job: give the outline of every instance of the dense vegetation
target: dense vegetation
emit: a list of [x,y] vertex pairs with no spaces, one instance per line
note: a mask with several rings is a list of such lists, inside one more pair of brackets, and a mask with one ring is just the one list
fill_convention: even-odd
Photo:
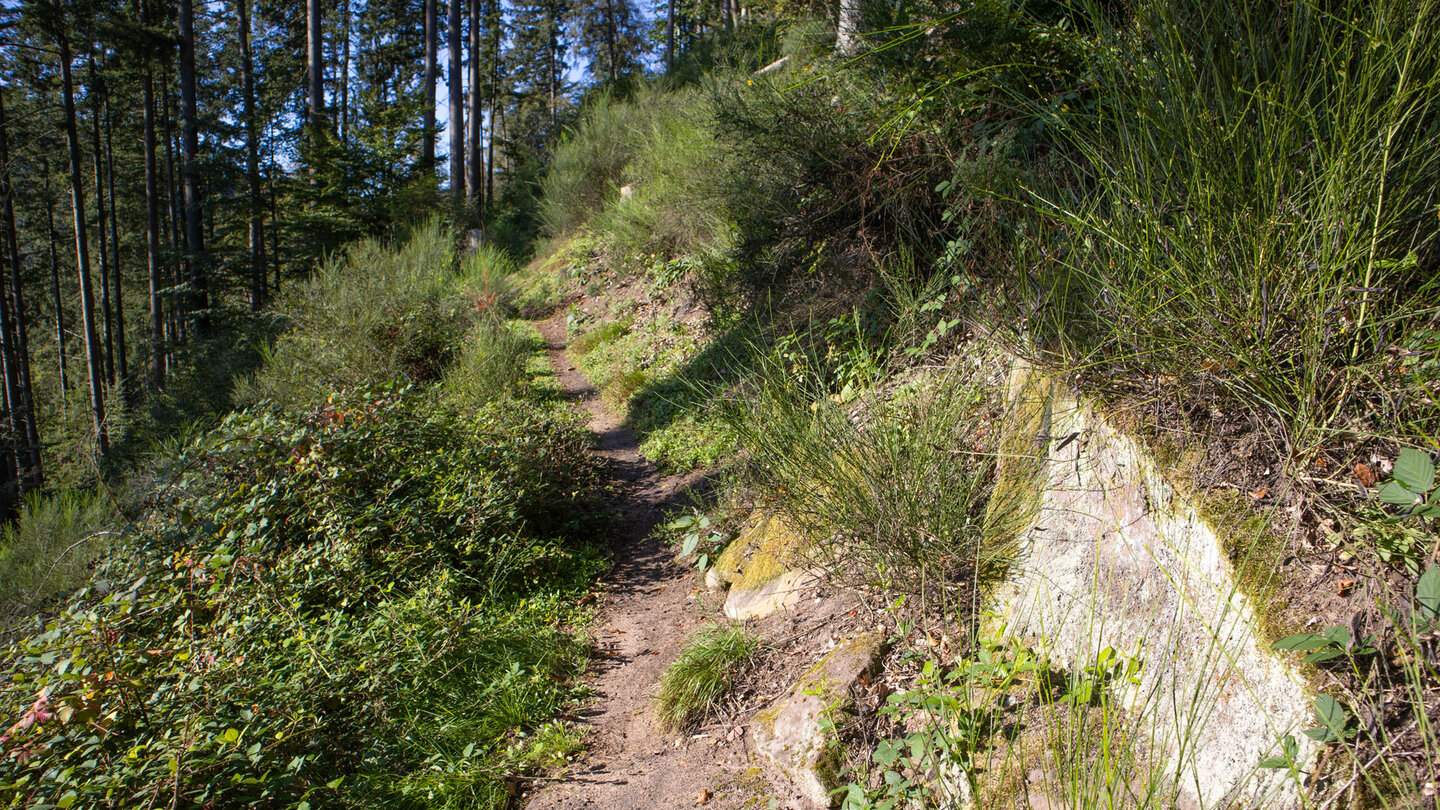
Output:
[[[360,244],[280,305],[295,323],[247,389],[265,397],[176,449],[161,465],[147,509],[54,617],[15,626],[3,694],[6,711],[20,719],[6,732],[4,787],[12,806],[139,806],[159,801],[176,806],[373,806],[504,805],[509,778],[572,751],[576,733],[549,720],[573,694],[570,680],[586,656],[566,627],[579,618],[573,605],[592,583],[599,558],[576,538],[593,534],[587,499],[596,478],[582,428],[560,404],[545,404],[524,363],[536,340],[477,308],[471,295],[487,269],[474,260],[455,271],[442,230],[429,226],[403,245]],[[304,368],[284,360],[304,354]]]
[[[859,50],[840,55],[833,23],[779,15],[739,30],[709,69],[594,101],[554,153],[541,210],[553,241],[529,286],[536,299],[642,280],[648,296],[685,305],[676,283],[704,299],[711,320],[703,334],[620,303],[571,310],[582,362],[646,437],[647,450],[678,467],[707,462],[739,443],[734,492],[806,529],[831,571],[907,594],[951,632],[975,631],[988,582],[1004,570],[1025,505],[995,463],[1030,456],[1031,447],[999,447],[994,353],[1018,355],[1097,401],[1176,468],[1175,476],[1231,533],[1231,560],[1248,596],[1262,605],[1269,641],[1307,654],[1320,728],[1334,771],[1305,776],[1306,801],[1333,802],[1342,791],[1382,806],[1430,805],[1440,743],[1428,718],[1440,703],[1431,630],[1440,610],[1432,475],[1436,435],[1440,166],[1432,147],[1440,110],[1439,9],[1428,2],[1244,4],[1159,0],[1124,7],[1042,3],[868,6]],[[945,800],[922,774],[948,757],[977,756],[1008,703],[961,706],[965,665],[935,660],[896,723],[910,756],[860,762],[850,804]],[[1366,599],[1344,607],[1353,627],[1318,628],[1298,605],[1311,569],[1341,570],[1340,596],[1367,581]],[[1073,729],[1124,723],[1108,712],[1082,718],[1063,687],[1044,697]],[[979,646],[975,667],[1003,669],[1044,652]],[[1092,761],[1070,800],[1089,807],[1113,772]],[[1129,665],[1117,658],[1072,672],[1075,690],[1092,669]],[[1119,741],[1110,766],[1138,752],[1143,743]]]
[[[17,806],[505,806],[514,780],[575,750],[575,731],[553,719],[577,688],[576,598],[594,581],[595,470],[576,419],[531,374],[536,336],[509,314],[564,316],[578,363],[641,436],[645,454],[673,470],[729,463],[714,514],[757,504],[818,539],[817,561],[890,594],[967,645],[960,665],[931,659],[887,713],[907,735],[867,751],[851,773],[850,807],[940,801],[921,774],[941,757],[979,756],[1025,678],[1065,713],[1065,747],[1089,749],[1069,803],[1092,807],[1145,743],[1123,734],[1118,757],[1095,756],[1091,737],[1125,725],[1104,688],[1141,664],[1122,655],[1056,674],[1042,652],[978,635],[985,589],[1005,571],[1025,508],[1014,461],[1034,448],[1001,446],[995,357],[1020,357],[1093,399],[1167,461],[1240,537],[1231,560],[1283,649],[1306,654],[1326,756],[1315,775],[1280,757],[1308,803],[1432,807],[1440,764],[1435,452],[1440,448],[1440,152],[1440,7],[1430,0],[1045,2],[666,2],[651,21],[632,3],[375,2],[179,7],[39,0],[0,12],[6,246],[0,329],[8,433],[0,454],[0,510],[14,516],[0,543],[7,653],[0,786]],[[707,630],[662,688],[665,717],[678,729],[703,718],[757,648],[745,628]],[[1309,628],[1285,606],[1309,565],[1342,572],[1361,599],[1349,627]],[[437,122],[439,84],[448,84],[448,116]]]

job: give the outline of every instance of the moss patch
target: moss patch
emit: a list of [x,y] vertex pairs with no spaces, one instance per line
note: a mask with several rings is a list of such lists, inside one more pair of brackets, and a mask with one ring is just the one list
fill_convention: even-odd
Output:
[[[986,508],[984,535],[996,566],[1004,569],[1013,559],[1018,538],[1033,522],[1038,512],[1048,458],[1048,442],[1039,438],[1048,435],[1052,417],[1054,384],[1051,379],[1018,362],[1011,375],[1011,384],[1001,436],[996,446],[997,460],[995,483]],[[1000,577],[990,577],[991,582]]]
[[715,562],[715,572],[719,580],[730,584],[733,589],[739,591],[757,589],[800,564],[809,545],[804,536],[787,525],[784,520],[772,514],[760,514],[728,545]]

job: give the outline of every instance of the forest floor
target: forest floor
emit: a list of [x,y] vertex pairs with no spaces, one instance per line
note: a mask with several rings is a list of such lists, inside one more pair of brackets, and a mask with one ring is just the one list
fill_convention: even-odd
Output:
[[594,692],[577,714],[588,724],[587,753],[563,773],[534,782],[521,802],[530,809],[597,808],[616,810],[694,807],[735,808],[758,803],[744,783],[749,761],[742,732],[714,727],[678,736],[662,729],[653,697],[662,673],[707,616],[702,590],[693,569],[679,564],[656,530],[668,508],[688,503],[693,493],[706,484],[702,473],[664,476],[639,451],[636,438],[575,365],[566,350],[566,329],[563,315],[538,324],[562,390],[589,412],[599,454],[612,475],[616,521],[612,551],[613,565],[600,595],[597,619],[591,634],[592,664],[586,683]]

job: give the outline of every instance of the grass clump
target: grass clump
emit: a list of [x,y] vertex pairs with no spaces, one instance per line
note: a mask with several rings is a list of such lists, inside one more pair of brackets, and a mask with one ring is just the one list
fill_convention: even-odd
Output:
[[629,325],[621,321],[610,321],[599,325],[572,340],[568,348],[575,356],[583,356],[588,354],[604,344],[615,341],[625,336],[629,331]]
[[995,416],[989,396],[978,385],[955,374],[885,399],[870,393],[853,406],[843,408],[814,372],[772,358],[764,363],[752,385],[728,404],[726,418],[750,457],[745,473],[748,482],[776,504],[796,527],[817,538],[832,538],[819,549],[834,567],[881,579],[887,585],[950,601],[959,588],[991,578],[1003,568],[1011,553],[1011,539],[987,508],[995,479]]
[[1394,353],[1419,349],[1435,326],[1440,230],[1432,202],[1440,192],[1440,157],[1431,143],[1440,119],[1440,7],[1432,2],[1229,4],[1221,8],[1196,0],[1141,3],[1119,24],[1096,17],[1098,44],[1090,64],[1100,88],[1092,115],[1075,117],[1065,130],[1075,153],[1077,183],[1034,199],[1046,233],[1059,239],[1044,250],[1057,261],[1040,263],[1040,306],[1031,324],[1044,347],[1099,381],[1128,372],[1216,382],[1225,393],[1281,427],[1284,455],[1307,462],[1317,448],[1338,439],[1408,432],[1426,393]]
[[466,407],[476,407],[502,399],[508,395],[524,396],[530,379],[528,358],[539,349],[538,337],[521,329],[519,325],[506,322],[496,317],[482,317],[472,328],[456,362],[447,370],[443,381],[445,390],[451,401]]
[[734,680],[752,661],[759,648],[759,638],[744,625],[712,625],[702,629],[665,671],[661,679],[657,695],[662,722],[673,731],[682,731],[716,715],[721,702],[733,686]]

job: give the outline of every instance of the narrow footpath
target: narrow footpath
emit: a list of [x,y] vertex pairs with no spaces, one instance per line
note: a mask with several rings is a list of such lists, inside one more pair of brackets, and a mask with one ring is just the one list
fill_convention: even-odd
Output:
[[536,781],[521,802],[532,810],[579,808],[630,810],[637,808],[739,808],[748,796],[736,779],[747,760],[743,751],[744,740],[723,729],[704,729],[678,737],[665,732],[658,723],[653,698],[661,673],[704,619],[694,594],[698,581],[693,571],[674,562],[673,553],[653,532],[668,507],[685,503],[687,491],[703,479],[699,474],[663,476],[640,454],[635,437],[577,369],[567,353],[565,324],[562,316],[538,324],[552,365],[566,395],[575,399],[589,412],[600,456],[605,459],[616,484],[617,525],[611,570],[600,598],[598,620],[592,633],[593,659],[587,682],[595,692],[579,713],[590,726],[585,757],[553,780]]

